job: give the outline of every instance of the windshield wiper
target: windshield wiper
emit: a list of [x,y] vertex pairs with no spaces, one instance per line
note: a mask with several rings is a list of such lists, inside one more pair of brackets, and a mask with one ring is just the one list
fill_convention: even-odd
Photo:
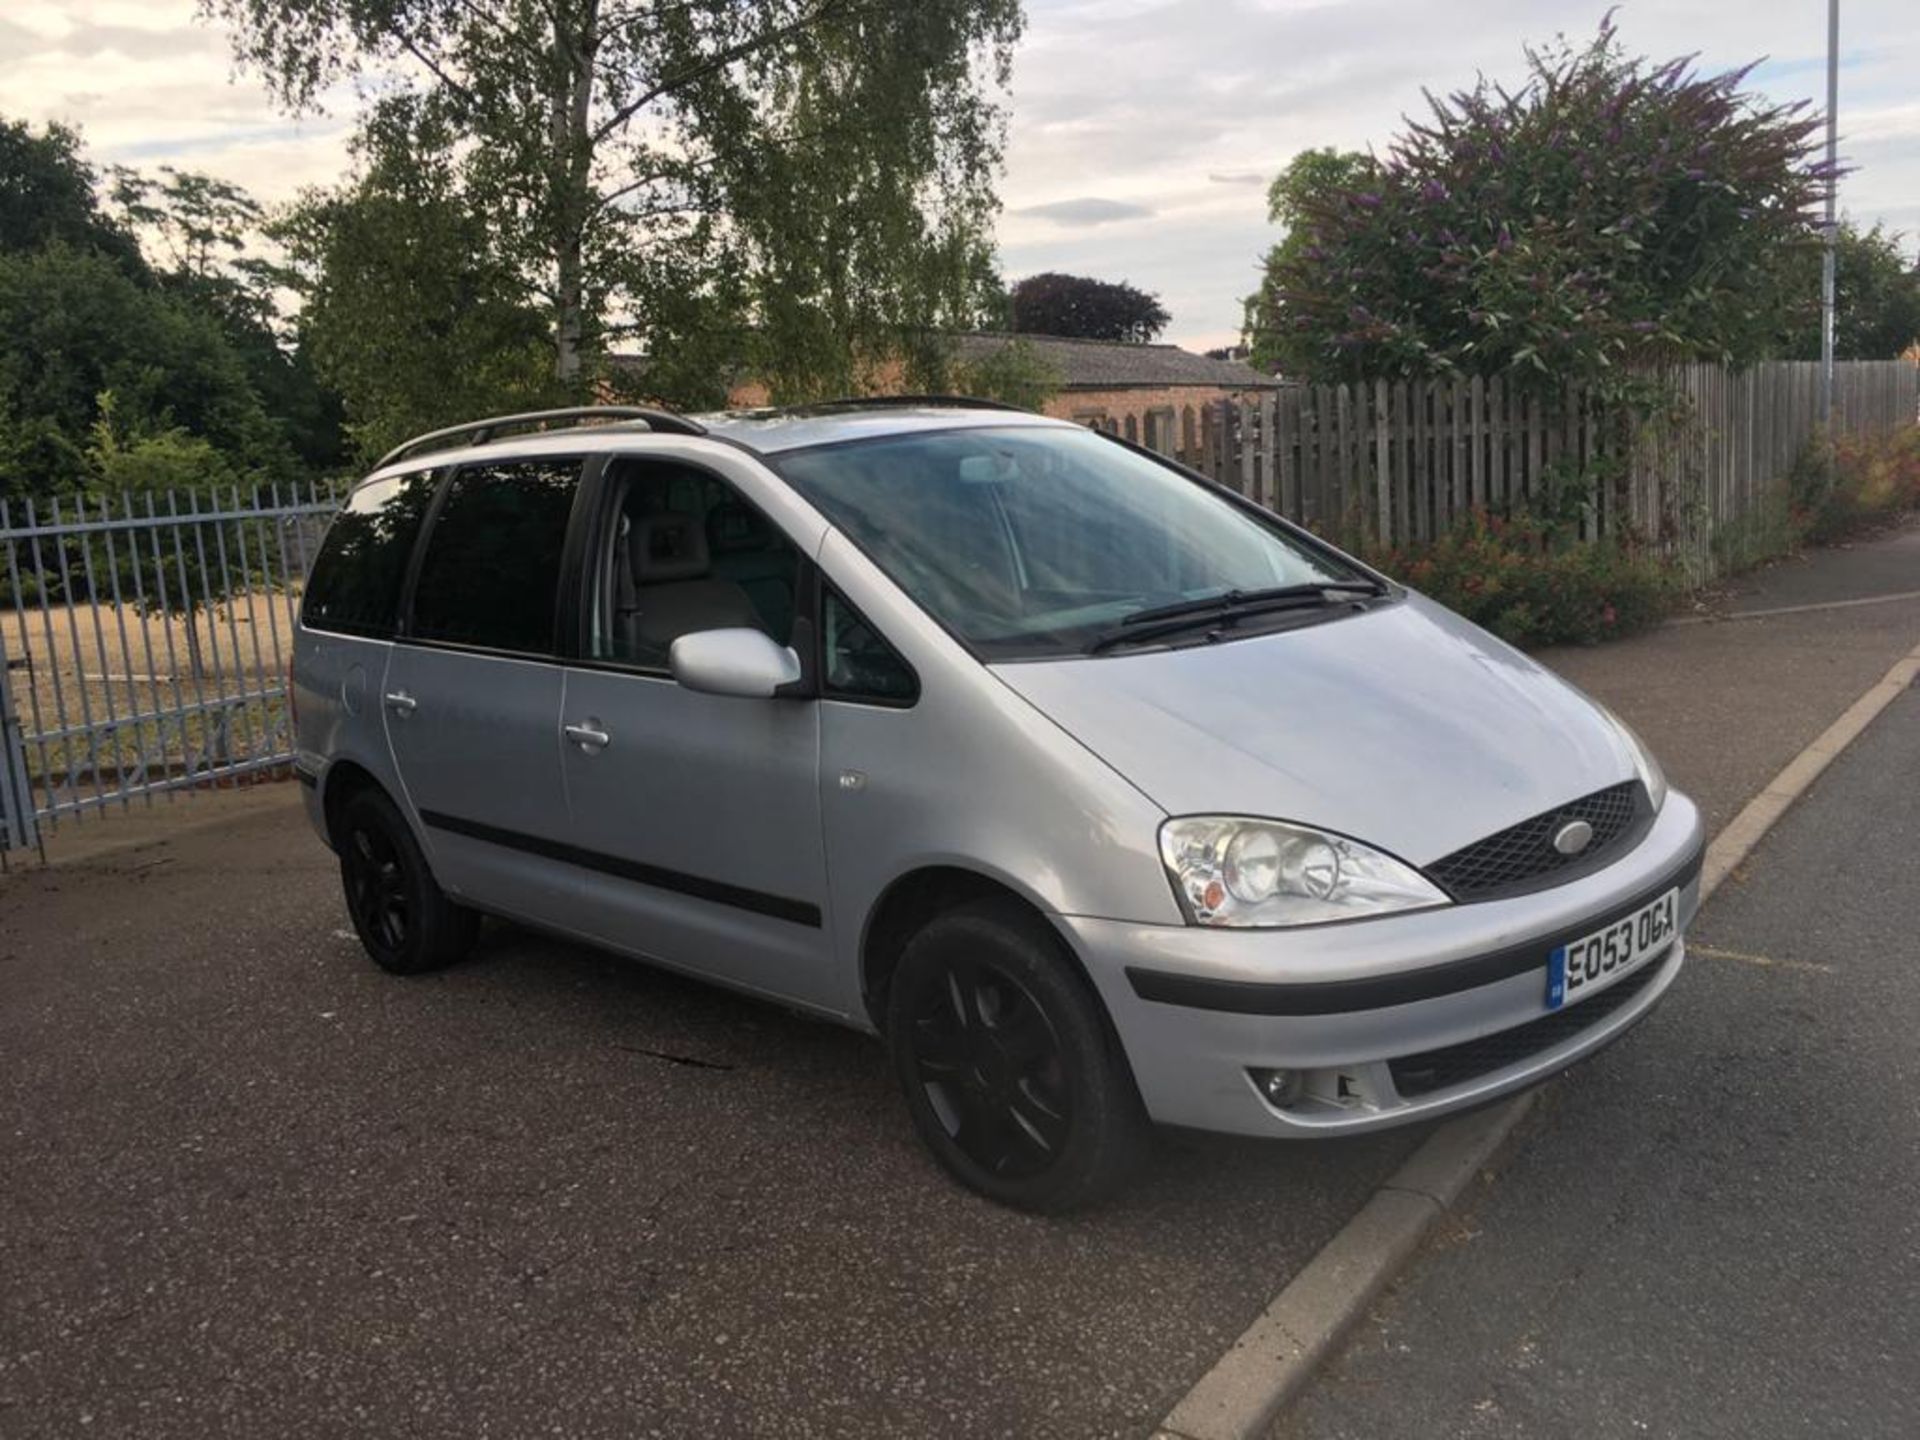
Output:
[[1146,624],[1191,615],[1245,613],[1270,601],[1319,600],[1324,597],[1351,594],[1380,595],[1384,589],[1373,580],[1331,580],[1252,589],[1232,589],[1219,594],[1146,608],[1130,613],[1119,622],[1123,627]]
[[1085,649],[1087,655],[1099,654],[1124,644],[1144,643],[1204,626],[1225,628],[1254,615],[1294,610],[1316,609],[1339,604],[1357,604],[1356,596],[1384,596],[1385,589],[1372,581],[1329,581],[1247,591],[1229,591],[1221,595],[1142,610],[1123,618],[1118,625],[1095,636]]

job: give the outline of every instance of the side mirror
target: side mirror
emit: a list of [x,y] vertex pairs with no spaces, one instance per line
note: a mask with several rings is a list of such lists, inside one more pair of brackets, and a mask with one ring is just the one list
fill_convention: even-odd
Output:
[[692,691],[744,698],[771,698],[783,687],[802,679],[800,660],[791,648],[779,645],[761,630],[743,627],[707,630],[685,634],[672,641],[668,663],[675,682]]

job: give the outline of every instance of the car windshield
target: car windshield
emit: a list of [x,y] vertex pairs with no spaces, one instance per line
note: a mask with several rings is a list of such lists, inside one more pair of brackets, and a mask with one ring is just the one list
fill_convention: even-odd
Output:
[[1201,602],[1296,587],[1365,583],[1369,577],[1308,547],[1164,464],[1081,428],[1007,427],[927,432],[819,447],[777,458],[778,470],[932,616],[988,659],[1029,658],[1097,650],[1131,616],[1157,623],[1135,626],[1136,633],[1169,629],[1157,612],[1209,608]]

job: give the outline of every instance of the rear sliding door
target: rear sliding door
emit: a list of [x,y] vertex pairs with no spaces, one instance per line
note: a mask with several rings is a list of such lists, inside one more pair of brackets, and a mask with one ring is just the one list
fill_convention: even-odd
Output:
[[450,892],[483,908],[561,924],[569,868],[544,854],[568,828],[558,732],[564,675],[556,659],[556,622],[567,537],[582,466],[581,459],[539,457],[464,466],[453,475],[429,526],[401,639],[394,647],[381,697],[387,733],[409,805],[422,830],[437,878]]

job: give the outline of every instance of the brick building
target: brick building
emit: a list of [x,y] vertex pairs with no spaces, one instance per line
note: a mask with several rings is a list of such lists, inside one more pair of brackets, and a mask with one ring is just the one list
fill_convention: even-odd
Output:
[[[1158,427],[1175,425],[1183,409],[1226,400],[1253,399],[1286,383],[1239,360],[1212,359],[1171,345],[1088,340],[1036,335],[986,333],[954,336],[954,358],[962,364],[975,365],[1020,342],[1058,377],[1059,389],[1044,407],[1045,413],[1086,423],[1110,421],[1122,426],[1127,417],[1134,417],[1140,434],[1168,433]],[[748,408],[768,403],[766,386],[744,379],[733,386],[728,400],[735,407]],[[611,364],[636,376],[644,373],[644,358],[614,354]],[[883,393],[900,387],[883,383],[876,388]]]
[[1020,341],[1060,377],[1060,388],[1044,408],[1047,414],[1083,422],[1135,418],[1141,434],[1149,433],[1149,425],[1172,424],[1180,410],[1226,399],[1247,401],[1286,383],[1258,371],[1244,361],[1215,359],[1170,345],[1073,339],[1038,335],[981,334],[956,336],[957,360],[973,365]]

